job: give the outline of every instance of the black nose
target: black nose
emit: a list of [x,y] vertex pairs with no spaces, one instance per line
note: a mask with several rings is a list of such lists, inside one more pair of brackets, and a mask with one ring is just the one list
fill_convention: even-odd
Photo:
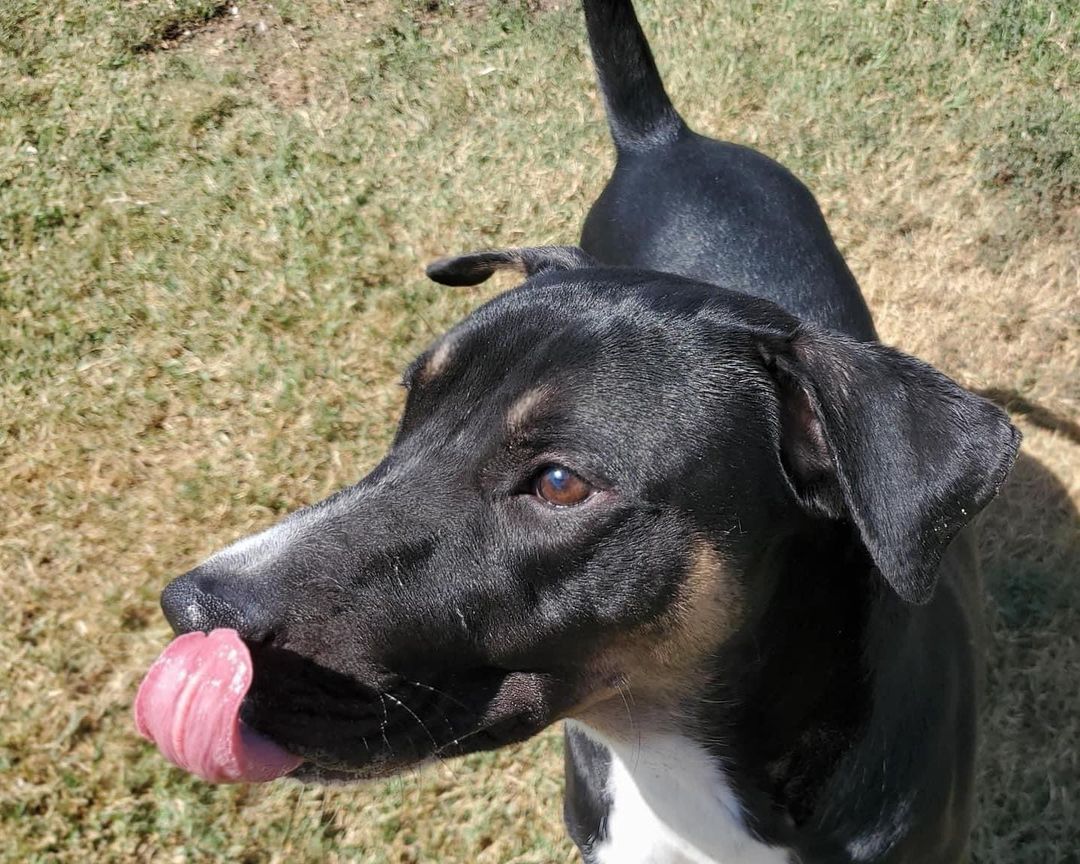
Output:
[[247,577],[230,578],[228,574],[214,571],[203,565],[173,580],[164,590],[161,597],[161,606],[166,618],[177,635],[195,631],[207,632],[220,628],[234,629],[246,640],[253,642],[269,641],[274,634],[273,620],[268,608],[260,602]]

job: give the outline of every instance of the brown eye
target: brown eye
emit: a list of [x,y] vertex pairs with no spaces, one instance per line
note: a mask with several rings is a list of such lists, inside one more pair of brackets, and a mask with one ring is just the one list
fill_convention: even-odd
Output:
[[560,465],[550,465],[543,469],[534,482],[534,494],[554,506],[567,507],[581,503],[592,495],[593,489],[589,484],[575,473]]
[[558,507],[573,507],[573,504],[579,504],[593,494],[593,487],[583,481],[581,477],[561,465],[550,465],[539,473],[531,490],[545,501]]

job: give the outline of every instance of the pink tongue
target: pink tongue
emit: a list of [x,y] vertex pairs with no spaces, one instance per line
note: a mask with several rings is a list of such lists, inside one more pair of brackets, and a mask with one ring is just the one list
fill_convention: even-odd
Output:
[[182,768],[210,782],[261,782],[283,776],[300,765],[302,761],[242,724],[239,718],[240,705],[252,682],[252,664],[249,651],[234,629],[217,629],[208,634],[193,632],[178,637],[169,645],[151,667],[139,688],[134,707],[135,722],[139,733],[156,744],[167,758]]

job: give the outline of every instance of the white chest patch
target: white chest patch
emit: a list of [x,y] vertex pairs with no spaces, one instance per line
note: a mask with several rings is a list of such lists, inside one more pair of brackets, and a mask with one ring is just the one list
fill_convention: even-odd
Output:
[[751,835],[745,826],[739,805],[722,772],[699,745],[678,735],[653,736],[634,744],[612,741],[578,722],[575,727],[609,750],[612,760],[607,789],[613,803],[607,818],[606,838],[592,849],[598,864],[791,864],[786,850],[765,845]]

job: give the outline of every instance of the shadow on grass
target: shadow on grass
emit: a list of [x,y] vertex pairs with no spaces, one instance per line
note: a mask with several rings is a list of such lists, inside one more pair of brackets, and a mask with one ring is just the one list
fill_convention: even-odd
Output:
[[1080,517],[1063,483],[1037,459],[1022,453],[999,499],[986,511],[981,522],[982,565],[988,596],[988,617],[991,633],[979,773],[979,803],[973,860],[979,864],[1031,864],[1047,862],[1077,862],[1080,848],[1080,801],[1075,794],[1080,783],[1080,751],[1076,748],[1080,727],[1080,575]]
[[974,391],[1013,414],[1019,414],[1035,425],[1046,430],[1059,433],[1075,444],[1080,444],[1080,424],[1030,400],[1017,390],[993,387]]

